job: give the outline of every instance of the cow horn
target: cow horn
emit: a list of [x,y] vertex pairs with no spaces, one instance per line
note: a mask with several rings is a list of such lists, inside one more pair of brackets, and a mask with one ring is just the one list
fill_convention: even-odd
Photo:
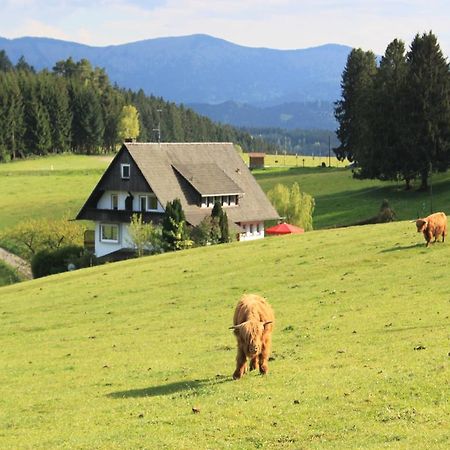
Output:
[[233,329],[233,330],[237,329],[241,327],[248,322],[250,321],[246,321],[239,324],[235,325],[234,325],[230,327],[229,328],[229,329]]

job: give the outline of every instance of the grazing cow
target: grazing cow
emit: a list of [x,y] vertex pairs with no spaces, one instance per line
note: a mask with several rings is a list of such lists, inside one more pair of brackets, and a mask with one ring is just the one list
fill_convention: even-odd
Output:
[[432,214],[427,217],[418,219],[416,222],[417,232],[422,232],[425,238],[426,242],[426,246],[428,247],[432,238],[434,237],[434,243],[442,234],[442,241],[443,243],[447,234],[447,218],[444,212],[438,212],[433,214]]
[[271,335],[273,327],[274,315],[272,308],[262,297],[254,294],[247,294],[242,296],[236,307],[233,320],[233,329],[236,337],[238,346],[237,350],[236,369],[233,375],[233,379],[240,379],[246,371],[247,365],[247,358],[250,358],[250,370],[254,370],[258,367],[261,374],[266,374],[268,371],[268,359],[270,354],[271,344]]

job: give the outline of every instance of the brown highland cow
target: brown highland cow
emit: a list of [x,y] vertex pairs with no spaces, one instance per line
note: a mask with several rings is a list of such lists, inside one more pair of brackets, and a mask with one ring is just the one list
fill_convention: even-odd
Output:
[[247,367],[247,358],[250,358],[250,370],[254,370],[258,367],[261,374],[266,374],[268,371],[268,360],[271,348],[271,337],[274,319],[274,314],[270,305],[260,296],[253,294],[246,294],[241,298],[236,307],[233,320],[233,329],[236,337],[238,346],[237,350],[236,369],[233,375],[233,379],[240,379],[246,371]]
[[416,221],[417,232],[422,232],[426,241],[426,246],[428,247],[433,237],[434,237],[434,243],[442,234],[442,241],[443,243],[447,234],[447,218],[444,212],[438,212],[425,217],[426,218],[421,218]]

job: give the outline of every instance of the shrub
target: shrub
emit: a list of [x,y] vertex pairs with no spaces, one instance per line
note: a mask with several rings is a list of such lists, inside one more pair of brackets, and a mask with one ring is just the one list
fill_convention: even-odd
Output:
[[69,246],[61,247],[55,250],[44,249],[36,253],[31,260],[31,267],[34,278],[44,277],[45,276],[64,272],[69,270],[69,265],[73,265],[74,268],[86,267],[93,264],[92,256],[84,252],[83,247],[71,245]]
[[1,240],[8,242],[8,248],[14,248],[15,252],[24,258],[29,260],[40,251],[47,249],[55,250],[64,246],[82,245],[83,241],[83,237],[86,226],[76,221],[71,221],[66,217],[58,219],[51,219],[47,218],[35,219],[28,219],[13,228],[2,233]]

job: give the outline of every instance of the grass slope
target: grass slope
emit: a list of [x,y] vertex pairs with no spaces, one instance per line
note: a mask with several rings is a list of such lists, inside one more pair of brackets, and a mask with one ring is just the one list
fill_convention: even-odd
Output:
[[[447,262],[450,256],[450,244],[437,244],[426,250],[422,237],[415,233],[413,224],[402,222],[383,225],[319,231],[298,235],[184,251],[83,270],[0,288],[1,351],[0,356],[0,448],[134,449],[281,448],[297,449],[390,448],[449,448],[449,411],[448,336],[450,311]],[[235,340],[229,329],[235,304],[243,292],[257,292],[267,297],[277,313],[272,360],[267,378],[251,372],[239,381],[231,381],[235,356]]]
[[[342,168],[294,168],[289,168],[255,171],[255,176],[262,188],[266,192],[278,183],[289,185],[297,181],[302,191],[309,193],[315,198],[316,204],[314,215],[314,227],[319,228],[349,225],[376,215],[383,200],[387,198],[396,212],[398,220],[407,220],[430,214],[430,197],[429,192],[420,192],[416,190],[404,191],[404,185],[391,182],[382,182],[378,180],[354,180],[351,170]],[[433,174],[433,210],[450,213],[450,173]]]
[[75,215],[84,203],[103,173],[111,158],[107,157],[72,155],[58,155],[49,157],[18,161],[6,164],[0,164],[0,219],[0,231],[13,226],[27,218],[51,217],[58,218],[66,214]]
[[[305,157],[306,162],[305,167],[295,167],[295,156],[286,155],[286,167],[277,167],[253,172],[257,180],[266,192],[277,183],[290,185],[295,182],[299,183],[302,190],[314,196],[316,203],[314,218],[314,228],[320,228],[346,225],[371,217],[376,214],[384,197],[389,199],[396,212],[399,220],[414,218],[420,215],[428,215],[430,210],[430,201],[428,192],[405,192],[402,184],[372,180],[354,180],[350,170],[340,167],[327,168],[311,167],[317,164],[318,158]],[[112,157],[69,155],[58,155],[0,165],[0,213],[0,231],[11,227],[29,217],[60,217],[66,214],[75,216],[100,178]],[[435,211],[440,210],[450,212],[450,173],[433,175],[433,207]],[[283,156],[268,155],[272,158],[277,158],[281,164]],[[9,242],[1,243],[13,250]]]

